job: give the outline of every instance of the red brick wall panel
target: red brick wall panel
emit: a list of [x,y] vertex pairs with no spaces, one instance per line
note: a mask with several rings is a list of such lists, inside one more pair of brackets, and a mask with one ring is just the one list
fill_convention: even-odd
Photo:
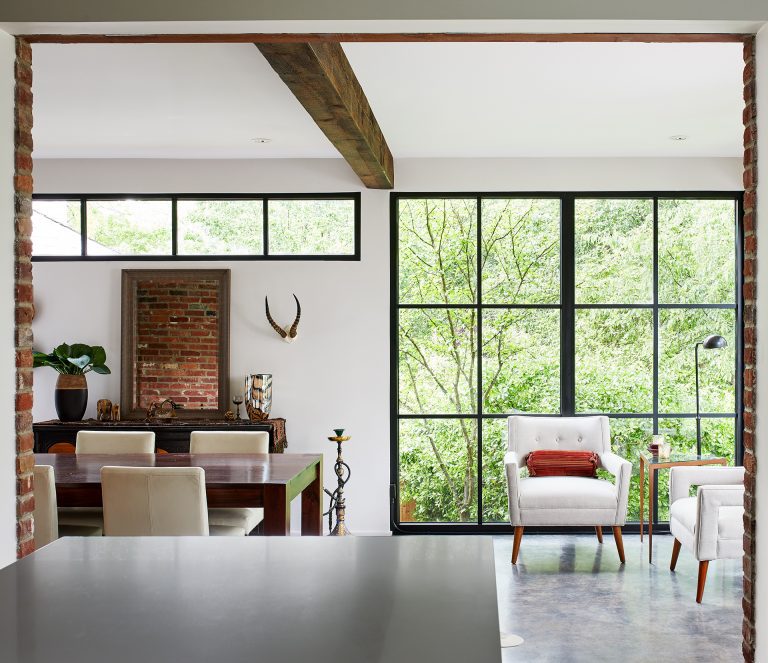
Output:
[[31,259],[32,245],[31,197],[33,187],[32,162],[32,53],[30,45],[19,37],[16,41],[15,84],[15,159],[14,187],[15,191],[14,227],[15,231],[15,277],[16,409],[16,479],[17,556],[22,557],[34,550],[33,517],[34,502],[32,480],[32,470],[34,466],[32,424],[32,331],[31,324],[34,314]]
[[141,281],[137,290],[137,407],[146,408],[153,401],[171,397],[178,403],[190,408],[214,409],[218,408],[218,356],[219,312],[217,283],[213,281],[193,283],[163,279],[163,282]]
[[756,186],[757,182],[756,139],[757,132],[756,119],[754,61],[754,38],[749,37],[744,44],[744,143],[744,254],[743,258],[744,338],[743,358],[744,364],[744,429],[743,434],[745,478],[744,550],[743,645],[744,660],[748,663],[753,663],[755,651],[754,602],[755,563],[755,512],[754,491],[757,462],[755,455],[754,438],[756,408],[755,379],[755,361],[757,352],[756,307],[756,286],[755,277],[757,269],[756,252],[757,245],[756,228]]

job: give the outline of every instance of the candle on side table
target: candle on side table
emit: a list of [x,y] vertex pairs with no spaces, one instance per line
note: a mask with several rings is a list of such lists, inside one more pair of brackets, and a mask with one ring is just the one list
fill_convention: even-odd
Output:
[[659,456],[662,452],[663,447],[665,443],[665,436],[662,434],[652,434],[652,440],[648,448],[650,452],[654,455]]

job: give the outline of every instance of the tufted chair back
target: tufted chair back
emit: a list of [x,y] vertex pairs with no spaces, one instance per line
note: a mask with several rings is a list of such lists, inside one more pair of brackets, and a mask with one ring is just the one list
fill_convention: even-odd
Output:
[[608,418],[604,416],[566,417],[511,416],[508,420],[508,449],[517,453],[521,464],[524,464],[529,453],[535,450],[553,449],[573,451],[592,451],[601,454],[610,452],[610,432]]

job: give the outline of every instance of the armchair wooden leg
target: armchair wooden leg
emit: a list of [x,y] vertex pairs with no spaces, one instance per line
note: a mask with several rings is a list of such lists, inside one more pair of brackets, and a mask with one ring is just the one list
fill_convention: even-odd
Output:
[[623,544],[622,534],[621,527],[617,526],[613,526],[613,534],[616,544],[620,560],[623,565],[625,562],[625,556]]
[[681,548],[681,542],[675,538],[673,545],[672,555],[670,565],[670,570],[675,571],[676,566]]
[[524,528],[523,526],[515,526],[513,545],[512,556],[511,560],[512,564],[516,564],[518,558],[519,550]]
[[705,587],[709,561],[700,561],[699,564],[698,580],[697,591],[697,597],[696,599],[697,603],[702,603],[703,595]]
[[603,538],[602,527],[600,526],[596,526],[595,528],[597,536],[598,541],[601,545],[603,542]]

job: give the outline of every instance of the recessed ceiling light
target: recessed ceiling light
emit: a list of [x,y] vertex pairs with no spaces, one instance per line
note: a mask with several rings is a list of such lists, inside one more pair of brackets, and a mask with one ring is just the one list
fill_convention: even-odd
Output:
[[688,135],[673,135],[668,138],[671,140],[680,142],[685,141],[688,139]]
[[265,144],[271,142],[272,139],[265,137],[255,137],[250,139],[253,142],[259,144]]

